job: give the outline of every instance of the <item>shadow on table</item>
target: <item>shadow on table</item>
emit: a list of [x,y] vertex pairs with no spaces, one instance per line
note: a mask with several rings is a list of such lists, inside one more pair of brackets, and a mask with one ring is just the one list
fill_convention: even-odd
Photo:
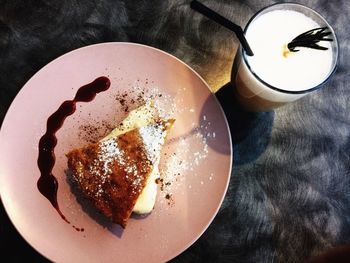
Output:
[[[224,111],[230,128],[233,147],[233,166],[243,165],[247,163],[252,162],[258,158],[266,149],[270,140],[274,117],[274,112],[266,112],[256,113],[248,112],[239,107],[239,103],[235,101],[233,91],[234,88],[229,82],[221,88],[215,94]],[[233,232],[233,227],[229,220],[234,217],[235,208],[229,207],[218,212],[213,221],[201,237],[188,249],[183,253],[170,261],[171,263],[190,262],[202,262],[204,257],[206,262],[215,262],[219,253],[226,252],[222,249],[226,249],[224,244],[230,242],[228,233]],[[235,195],[236,187],[229,187],[226,197],[224,202],[228,202],[232,205],[234,203],[229,200]],[[235,183],[231,181],[232,186]],[[208,247],[211,249],[202,249]]]
[[264,152],[268,145],[271,135],[274,118],[274,111],[266,112],[261,112],[257,113],[253,112],[248,112],[242,109],[239,104],[235,99],[233,92],[234,88],[231,83],[227,83],[221,88],[215,94],[221,105],[224,111],[230,128],[233,146],[234,165],[242,165],[253,161],[259,158],[260,155]]

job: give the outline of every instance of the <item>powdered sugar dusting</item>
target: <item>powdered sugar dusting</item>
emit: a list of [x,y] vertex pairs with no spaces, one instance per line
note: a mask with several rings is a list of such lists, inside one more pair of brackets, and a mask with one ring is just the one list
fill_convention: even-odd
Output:
[[[164,197],[169,194],[174,205],[176,199],[176,195],[181,193],[180,189],[188,189],[183,186],[186,176],[196,177],[205,176],[206,180],[198,180],[199,186],[203,185],[207,182],[212,181],[213,176],[209,174],[200,175],[196,172],[201,165],[205,162],[208,157],[209,151],[208,140],[215,140],[217,135],[213,130],[211,122],[210,114],[200,113],[198,107],[186,102],[184,96],[177,94],[186,90],[184,87],[179,87],[179,90],[169,91],[169,93],[162,88],[158,87],[154,82],[148,79],[139,79],[131,81],[127,90],[116,90],[113,96],[117,103],[117,107],[122,112],[120,121],[132,110],[137,108],[146,103],[153,103],[158,112],[160,119],[174,118],[176,120],[164,149],[159,169],[162,182],[158,180],[161,190],[160,196]],[[155,153],[160,151],[162,145],[164,144],[165,136],[158,140],[154,140],[161,131],[155,127],[143,127],[138,131],[145,142],[144,146],[150,160],[155,161]],[[181,131],[182,127],[191,129],[189,133]],[[169,203],[170,198],[162,200]],[[104,170],[108,171],[108,165]],[[181,117],[186,115],[186,119]],[[167,144],[172,146],[168,148]],[[191,187],[199,187],[192,185]],[[187,123],[182,123],[186,120]]]
[[[209,152],[208,139],[213,139],[212,133],[210,133],[210,137],[206,131],[210,125],[206,124],[192,129],[191,136],[184,136],[179,138],[176,143],[176,146],[172,153],[167,153],[164,157],[165,161],[160,171],[163,179],[162,183],[163,193],[172,195],[171,202],[167,200],[165,201],[172,207],[176,198],[175,192],[178,192],[178,188],[182,188],[182,184],[186,181],[186,176],[206,176],[196,173],[197,167],[201,166],[208,156]],[[205,183],[204,179],[199,181],[199,186],[203,186]],[[211,180],[207,175],[207,182],[211,181],[213,177],[213,172],[210,175]],[[188,185],[188,189],[192,189],[192,185]]]
[[151,125],[139,128],[139,132],[141,137],[144,143],[144,147],[149,160],[150,160],[155,163],[157,156],[158,158],[161,148],[161,147],[164,143],[166,133],[163,131],[163,127],[157,124],[155,125]]
[[[144,151],[145,157],[147,162],[140,168],[140,164],[135,163],[139,160],[135,160],[128,155],[126,155],[124,149],[121,148],[118,143],[118,138],[113,137],[106,140],[101,140],[98,144],[98,149],[96,157],[92,162],[88,163],[86,168],[88,172],[94,179],[96,183],[91,185],[91,189],[85,189],[89,194],[99,198],[103,193],[104,184],[112,181],[111,177],[113,173],[113,167],[115,167],[115,162],[125,173],[125,180],[130,182],[133,193],[139,192],[143,189],[139,187],[144,178],[144,173],[148,171],[150,165],[158,162],[161,147],[164,143],[164,139],[166,134],[165,123],[161,122],[139,128],[140,141],[142,142],[142,151]],[[77,180],[84,180],[84,172],[83,165],[80,161],[77,170],[78,171]]]

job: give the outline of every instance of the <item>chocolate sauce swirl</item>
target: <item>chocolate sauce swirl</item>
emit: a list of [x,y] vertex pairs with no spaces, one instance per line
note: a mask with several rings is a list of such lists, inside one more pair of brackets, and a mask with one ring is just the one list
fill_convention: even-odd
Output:
[[39,142],[39,154],[37,162],[41,175],[37,182],[37,186],[41,194],[46,197],[57,211],[63,220],[70,223],[60,210],[57,200],[58,183],[57,179],[52,173],[56,158],[55,157],[54,149],[57,144],[56,132],[61,128],[66,118],[74,113],[76,109],[76,102],[87,102],[91,101],[95,98],[96,94],[107,90],[110,86],[110,80],[106,77],[100,77],[92,82],[79,88],[73,100],[64,101],[61,105],[47,120],[46,133],[41,138]]

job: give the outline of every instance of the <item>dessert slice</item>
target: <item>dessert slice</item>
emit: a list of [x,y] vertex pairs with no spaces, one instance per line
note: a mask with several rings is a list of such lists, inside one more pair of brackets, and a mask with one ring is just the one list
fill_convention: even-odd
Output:
[[97,143],[89,145],[83,148],[73,150],[67,154],[68,160],[68,166],[72,173],[73,177],[78,183],[82,191],[103,214],[108,217],[114,222],[125,228],[129,217],[133,211],[140,213],[149,213],[153,208],[156,197],[157,189],[155,180],[158,176],[158,166],[160,157],[161,147],[164,143],[167,134],[174,121],[173,119],[163,120],[156,117],[153,105],[149,104],[132,111],[122,123],[108,135]]
[[[154,106],[153,102],[149,102],[134,110],[130,112],[126,118],[109,134],[104,138],[100,141],[106,140],[112,137],[116,137],[129,131],[138,128],[149,125],[155,122],[160,119],[158,110]],[[158,168],[159,162],[159,158],[158,158],[148,179],[145,186],[134,207],[132,212],[139,214],[146,214],[151,212],[155,204],[157,193],[157,186],[156,179],[160,177]]]

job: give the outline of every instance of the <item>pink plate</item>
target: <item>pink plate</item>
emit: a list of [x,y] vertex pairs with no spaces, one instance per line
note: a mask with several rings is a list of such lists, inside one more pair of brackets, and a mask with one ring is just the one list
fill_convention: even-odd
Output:
[[[227,188],[231,172],[232,148],[229,130],[225,116],[218,102],[202,78],[189,67],[178,59],[160,50],[138,44],[124,43],[105,43],[85,47],[71,52],[51,62],[32,77],[19,93],[8,111],[0,132],[0,187],[1,199],[10,218],[22,236],[37,250],[52,261],[63,262],[107,262],[111,261],[126,262],[157,262],[170,260],[191,245],[202,234],[212,221],[221,204]],[[123,119],[129,110],[138,105],[140,98],[153,99],[164,114],[176,119],[162,154],[160,168],[164,181],[159,189],[155,207],[151,214],[141,218],[132,215],[125,230],[111,223],[98,213],[74,191],[65,173],[67,166],[66,153],[75,147],[79,147],[104,135],[114,126]],[[40,194],[36,185],[39,175],[37,164],[38,150],[38,141],[45,131],[47,118],[56,110],[63,101],[73,98],[78,88],[100,76],[108,76],[113,84],[108,91],[98,94],[92,102],[78,104],[76,113],[69,117],[57,134],[56,161],[53,171],[59,182],[58,197],[60,208],[71,224],[64,222],[47,199]],[[76,231],[72,226],[84,228],[83,232]]]

